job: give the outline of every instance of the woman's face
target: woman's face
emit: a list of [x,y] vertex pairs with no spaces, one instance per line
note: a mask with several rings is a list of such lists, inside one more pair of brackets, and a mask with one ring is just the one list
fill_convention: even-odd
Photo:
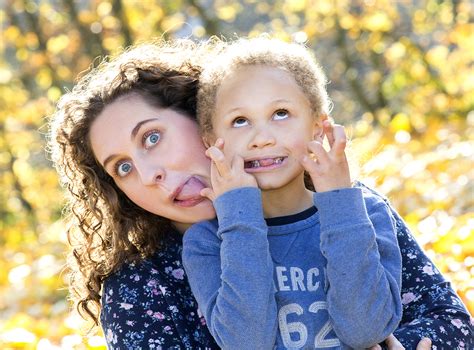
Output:
[[92,124],[89,136],[94,154],[98,161],[113,178],[118,187],[136,204],[150,212],[170,219],[180,231],[184,231],[189,225],[199,221],[213,218],[215,214],[212,202],[200,195],[200,191],[210,184],[209,176],[210,160],[204,155],[205,150],[195,122],[185,115],[168,108],[163,109],[152,106],[137,94],[128,94],[107,105]]

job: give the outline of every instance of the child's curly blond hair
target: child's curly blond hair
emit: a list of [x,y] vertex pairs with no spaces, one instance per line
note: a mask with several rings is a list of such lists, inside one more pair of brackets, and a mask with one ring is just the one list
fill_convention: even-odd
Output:
[[287,43],[280,40],[263,36],[257,38],[249,39],[241,38],[230,44],[221,52],[217,58],[205,66],[200,78],[197,105],[197,112],[199,124],[204,135],[213,132],[212,121],[214,117],[217,92],[223,81],[242,67],[256,65],[261,65],[279,68],[289,72],[307,97],[316,116],[328,115],[332,106],[326,90],[327,79],[314,56],[307,48],[302,45],[294,43]]

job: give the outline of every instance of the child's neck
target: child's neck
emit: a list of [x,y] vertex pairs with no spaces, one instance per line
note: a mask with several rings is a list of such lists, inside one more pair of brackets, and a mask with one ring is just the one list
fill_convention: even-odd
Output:
[[303,177],[281,188],[269,190],[262,190],[262,198],[264,217],[269,218],[285,216],[296,214],[305,210],[313,206],[313,192],[305,188]]

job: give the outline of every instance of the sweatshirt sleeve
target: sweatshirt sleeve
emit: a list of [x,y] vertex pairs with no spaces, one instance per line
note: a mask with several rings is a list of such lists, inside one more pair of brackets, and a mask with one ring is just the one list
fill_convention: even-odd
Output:
[[277,313],[273,275],[273,265],[270,254],[267,236],[267,227],[263,217],[260,190],[251,187],[232,190],[218,197],[215,203],[219,226],[214,222],[203,222],[192,226],[185,234],[183,245],[183,261],[192,290],[205,317],[210,331],[220,347],[227,349],[272,349],[276,340],[277,328]]
[[373,196],[366,198],[360,188],[350,188],[314,194],[315,204],[319,211],[321,224],[321,250],[327,261],[327,270],[328,286],[327,297],[329,313],[336,333],[342,342],[354,348],[367,348],[386,339],[397,328],[402,316],[402,308],[400,292],[401,286],[401,256],[391,215],[385,202]]

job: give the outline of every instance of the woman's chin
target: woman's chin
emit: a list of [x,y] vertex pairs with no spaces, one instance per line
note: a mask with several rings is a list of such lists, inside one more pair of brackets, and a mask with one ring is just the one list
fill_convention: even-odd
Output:
[[201,198],[201,201],[191,201],[177,204],[179,211],[179,217],[172,221],[178,222],[187,223],[191,225],[200,221],[210,220],[216,217],[215,210],[213,206],[212,201],[206,198]]
[[214,208],[211,201],[206,199],[195,206],[187,208],[181,211],[183,215],[179,218],[172,220],[174,226],[180,233],[184,233],[189,227],[198,222],[203,221],[214,219],[216,215]]
[[189,220],[193,223],[195,223],[200,221],[209,220],[215,218],[216,214],[212,201],[206,198],[204,198],[204,199],[191,208],[191,207],[188,208],[193,210],[193,214],[191,219],[197,218],[195,219],[197,220]]

